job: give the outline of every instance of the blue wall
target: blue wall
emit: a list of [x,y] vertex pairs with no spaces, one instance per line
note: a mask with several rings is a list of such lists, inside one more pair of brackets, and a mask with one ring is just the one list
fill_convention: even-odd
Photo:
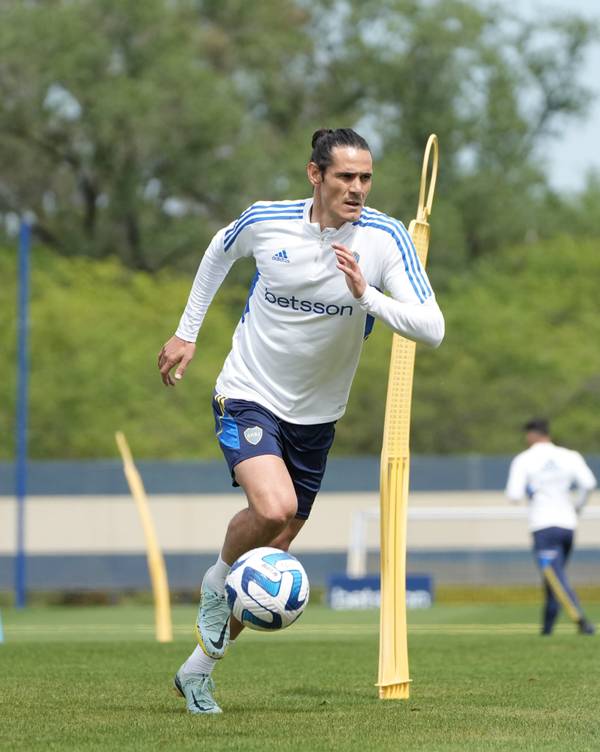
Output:
[[[499,490],[504,488],[510,460],[509,456],[416,456],[411,457],[411,490],[418,491]],[[121,462],[117,460],[43,461],[32,460],[28,464],[28,495],[85,495],[128,494]],[[208,493],[230,493],[232,489],[224,461],[139,461],[137,465],[149,494]],[[330,458],[322,489],[326,492],[343,491],[377,491],[379,484],[379,457],[374,457]],[[13,463],[0,462],[0,496],[14,496],[15,471]],[[600,457],[588,457],[593,470],[600,476]]]
[[[34,555],[27,558],[27,586],[32,591],[67,590],[82,591],[105,590],[111,592],[127,590],[150,590],[147,560],[144,554],[89,555]],[[407,571],[411,573],[425,572],[432,575],[436,584],[484,585],[539,584],[539,574],[529,551],[508,551],[492,550],[454,551],[408,552]],[[214,562],[215,554],[165,554],[170,589],[176,591],[197,591],[203,573]],[[302,552],[301,557],[311,583],[318,587],[323,587],[332,573],[345,573],[346,557],[344,553],[314,553]],[[569,577],[574,584],[597,582],[600,565],[600,551],[596,549],[577,549],[569,566]],[[0,556],[0,590],[12,590],[14,557]],[[377,572],[378,559],[375,554],[369,559],[370,571]]]

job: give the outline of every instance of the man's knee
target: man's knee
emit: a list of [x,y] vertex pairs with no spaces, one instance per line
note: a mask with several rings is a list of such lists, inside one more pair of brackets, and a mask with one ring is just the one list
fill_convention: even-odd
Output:
[[266,498],[261,499],[259,504],[253,504],[253,511],[264,527],[277,531],[287,526],[295,516],[297,509],[297,501],[295,497],[287,494],[273,494]]
[[281,458],[273,455],[262,455],[257,457],[247,459],[237,465],[235,470],[236,480],[243,488],[247,497],[250,511],[263,529],[267,530],[274,536],[293,519],[297,511],[297,497],[290,475]]

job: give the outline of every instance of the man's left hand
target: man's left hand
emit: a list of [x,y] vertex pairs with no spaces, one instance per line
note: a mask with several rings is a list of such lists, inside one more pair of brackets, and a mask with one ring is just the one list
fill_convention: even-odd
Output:
[[337,268],[341,270],[345,275],[347,284],[350,291],[353,296],[358,299],[364,294],[367,284],[358,263],[353,254],[346,246],[336,243],[332,244],[337,260]]

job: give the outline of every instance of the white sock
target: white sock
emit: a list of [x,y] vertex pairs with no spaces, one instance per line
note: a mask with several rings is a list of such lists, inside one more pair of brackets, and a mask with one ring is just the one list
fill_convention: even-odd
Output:
[[218,660],[207,656],[198,644],[183,666],[184,673],[205,674],[211,674]]
[[207,570],[203,581],[212,589],[222,595],[225,591],[225,580],[231,568],[219,555],[216,563]]
[[[218,661],[218,659],[214,659],[206,655],[200,646],[201,645],[197,645],[192,653],[182,667],[184,673],[205,674],[210,675]],[[235,640],[230,640],[229,647],[230,647],[234,644]]]

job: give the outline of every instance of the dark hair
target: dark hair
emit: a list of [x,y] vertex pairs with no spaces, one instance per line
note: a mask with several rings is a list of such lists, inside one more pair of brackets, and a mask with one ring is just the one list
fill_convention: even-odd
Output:
[[530,431],[538,433],[546,436],[550,435],[550,431],[549,422],[546,418],[541,418],[537,417],[539,418],[534,418],[528,421],[524,424],[523,429],[525,431]]
[[332,162],[332,149],[337,146],[352,147],[370,152],[370,148],[366,140],[353,130],[348,128],[339,128],[334,130],[330,129],[320,129],[315,132],[312,137],[312,150],[310,161],[315,162],[323,174],[327,168]]

